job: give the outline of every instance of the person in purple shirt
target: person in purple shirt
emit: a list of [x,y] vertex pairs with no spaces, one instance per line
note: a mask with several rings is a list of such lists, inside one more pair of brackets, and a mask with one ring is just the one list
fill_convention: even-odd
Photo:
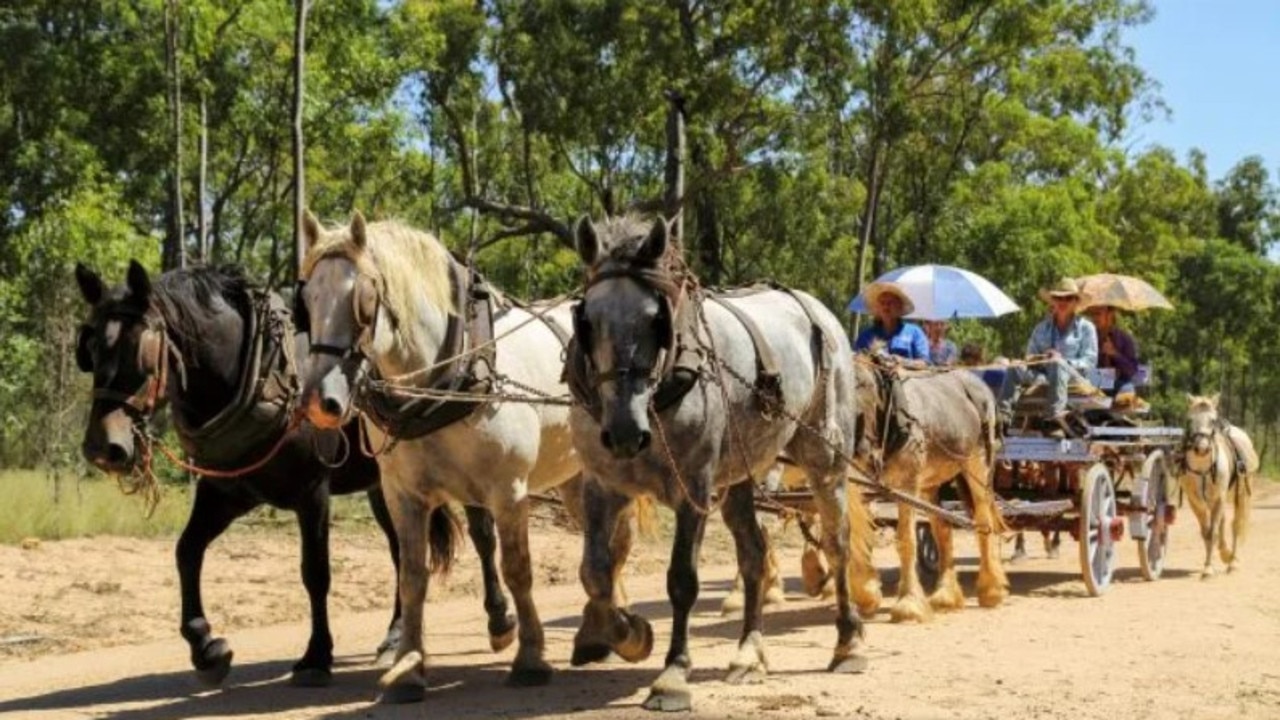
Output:
[[1113,368],[1115,372],[1115,384],[1110,394],[1115,398],[1115,404],[1122,407],[1132,405],[1136,402],[1134,379],[1138,371],[1138,356],[1136,344],[1132,336],[1116,325],[1116,308],[1106,305],[1095,305],[1086,309],[1086,313],[1097,329],[1099,351],[1098,360],[1098,368]]
[[930,362],[929,343],[924,331],[917,325],[904,321],[902,317],[914,311],[914,305],[906,294],[897,284],[890,282],[872,282],[864,291],[865,304],[875,318],[872,325],[859,333],[854,344],[855,351],[864,352],[871,350],[874,344],[878,342],[884,345],[887,352],[922,366]]

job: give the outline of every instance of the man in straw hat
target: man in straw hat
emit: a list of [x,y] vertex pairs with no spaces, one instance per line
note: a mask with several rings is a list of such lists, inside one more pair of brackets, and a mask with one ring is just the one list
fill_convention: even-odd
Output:
[[914,311],[914,305],[902,288],[895,283],[886,281],[869,283],[864,292],[865,305],[874,318],[873,324],[859,333],[854,344],[855,351],[868,351],[878,342],[883,344],[888,352],[925,366],[930,362],[929,341],[923,330],[913,323],[905,322],[902,318]]
[[1035,327],[1027,344],[1026,355],[1034,363],[1026,366],[1011,366],[1003,384],[999,409],[1001,420],[1006,424],[1011,421],[1013,407],[1024,386],[1042,379],[1046,382],[1049,406],[1044,422],[1052,435],[1062,437],[1073,432],[1068,422],[1067,400],[1070,386],[1075,385],[1094,390],[1082,374],[1095,367],[1098,359],[1098,341],[1096,328],[1089,320],[1077,314],[1081,293],[1073,278],[1063,277],[1052,286],[1041,291],[1039,296],[1050,305],[1050,314]]

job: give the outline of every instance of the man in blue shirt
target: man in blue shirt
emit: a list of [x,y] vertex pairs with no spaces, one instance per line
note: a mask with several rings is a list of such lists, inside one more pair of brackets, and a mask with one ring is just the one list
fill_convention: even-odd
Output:
[[889,353],[926,366],[930,359],[928,338],[919,326],[902,320],[903,316],[914,312],[914,304],[898,284],[890,282],[872,282],[864,291],[865,305],[875,318],[872,325],[859,333],[854,344],[855,351],[864,352],[870,350],[876,342],[882,343]]
[[1098,340],[1095,326],[1088,319],[1077,315],[1080,297],[1079,288],[1073,279],[1064,276],[1050,288],[1041,291],[1040,297],[1050,304],[1050,314],[1035,327],[1027,344],[1026,354],[1029,359],[1040,361],[1031,366],[1010,366],[1001,391],[999,413],[1006,424],[1012,418],[1012,408],[1024,386],[1042,377],[1046,380],[1049,406],[1046,423],[1054,436],[1064,436],[1072,431],[1066,420],[1068,391],[1072,381],[1088,385],[1083,374],[1097,366],[1098,357]]

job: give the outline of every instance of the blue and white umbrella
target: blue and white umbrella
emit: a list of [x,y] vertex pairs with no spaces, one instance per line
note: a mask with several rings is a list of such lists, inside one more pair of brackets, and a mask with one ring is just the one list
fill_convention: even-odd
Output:
[[[914,304],[914,310],[907,318],[925,320],[947,320],[959,318],[991,318],[1019,311],[1019,306],[991,282],[977,274],[957,267],[931,264],[898,268],[879,277],[875,282],[893,282],[903,290]],[[862,293],[851,301],[848,307],[851,311],[869,314]]]

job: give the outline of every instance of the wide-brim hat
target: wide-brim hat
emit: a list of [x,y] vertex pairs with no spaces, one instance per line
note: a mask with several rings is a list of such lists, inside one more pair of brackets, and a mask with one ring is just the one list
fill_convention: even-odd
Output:
[[871,282],[864,290],[865,305],[868,310],[873,312],[877,306],[880,296],[886,293],[892,294],[900,299],[903,305],[903,316],[913,314],[915,308],[914,303],[902,288],[895,283],[888,281]]
[[1051,286],[1040,290],[1039,297],[1046,302],[1050,302],[1055,298],[1073,297],[1077,299],[1081,298],[1081,291],[1079,286],[1073,278],[1069,277],[1061,277]]

